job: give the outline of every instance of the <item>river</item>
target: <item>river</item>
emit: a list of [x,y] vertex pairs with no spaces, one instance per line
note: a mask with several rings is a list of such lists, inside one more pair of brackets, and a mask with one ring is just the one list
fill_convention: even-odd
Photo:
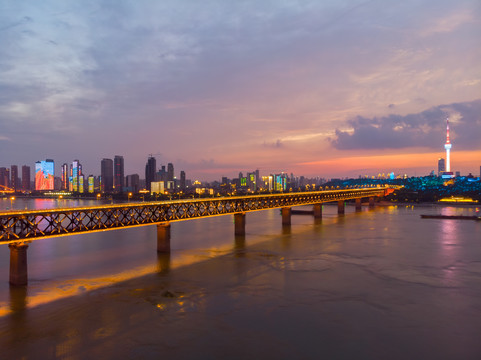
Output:
[[[147,359],[167,356],[177,359],[227,358],[242,359],[386,359],[481,359],[481,221],[421,219],[420,214],[475,215],[477,207],[424,205],[385,205],[355,213],[354,206],[347,206],[345,215],[339,216],[335,205],[324,205],[322,221],[315,221],[311,216],[293,215],[291,228],[282,227],[279,209],[247,213],[246,238],[235,238],[232,215],[172,223],[171,256],[156,254],[156,227],[152,226],[40,240],[30,243],[28,251],[29,284],[27,288],[9,288],[8,283],[9,250],[6,245],[0,246],[0,347],[6,358],[23,358],[82,359],[86,358]],[[49,208],[68,205],[95,205],[96,201],[46,200],[2,199],[0,209]]]

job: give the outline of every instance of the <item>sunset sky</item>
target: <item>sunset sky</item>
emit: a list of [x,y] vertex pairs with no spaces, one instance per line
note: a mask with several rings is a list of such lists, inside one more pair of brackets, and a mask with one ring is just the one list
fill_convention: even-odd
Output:
[[138,172],[142,179],[148,154],[154,154],[158,165],[174,163],[176,175],[183,169],[191,179],[212,180],[260,169],[261,174],[284,172],[329,178],[392,172],[420,176],[437,169],[437,159],[444,156],[446,117],[450,119],[452,148],[451,165],[453,170],[479,175],[481,160],[481,6],[480,0],[375,0],[371,1],[341,0],[298,1],[282,0],[161,0],[100,1],[4,0],[0,2],[0,166],[33,165],[37,160],[54,159],[58,171],[62,163],[80,159],[86,175],[99,175],[101,158],[124,155],[126,175]]

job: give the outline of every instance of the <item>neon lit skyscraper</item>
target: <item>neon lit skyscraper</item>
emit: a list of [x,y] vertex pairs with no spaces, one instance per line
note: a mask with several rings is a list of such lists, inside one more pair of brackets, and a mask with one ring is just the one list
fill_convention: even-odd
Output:
[[447,119],[447,138],[446,142],[444,146],[446,150],[446,162],[445,166],[446,172],[451,172],[450,165],[450,151],[452,144],[451,146],[449,135],[449,119]]

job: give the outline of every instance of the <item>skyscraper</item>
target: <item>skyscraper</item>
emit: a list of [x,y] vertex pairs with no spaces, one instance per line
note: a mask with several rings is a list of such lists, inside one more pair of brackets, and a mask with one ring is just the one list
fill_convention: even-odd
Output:
[[116,155],[114,158],[114,186],[115,192],[120,193],[123,191],[124,183],[124,160],[123,156]]
[[186,176],[185,171],[181,171],[180,174],[180,188],[183,192],[186,188]]
[[447,138],[446,142],[444,146],[446,151],[446,172],[451,172],[450,161],[450,152],[451,146],[449,134],[449,119],[447,119]]
[[6,187],[10,186],[9,185],[9,174],[8,169],[4,167],[0,167],[0,185]]
[[50,159],[46,159],[45,161],[37,161],[35,164],[35,190],[54,190],[54,160]]
[[167,181],[174,181],[174,167],[172,163],[168,163],[167,170]]
[[145,171],[146,189],[150,191],[151,189],[151,183],[155,181],[156,165],[156,160],[154,157],[150,156],[148,159],[146,166]]
[[72,162],[72,190],[75,192],[79,192],[80,180],[79,180],[81,172],[81,166],[78,159],[77,161],[77,159]]
[[17,191],[19,190],[18,177],[18,166],[16,165],[11,165],[11,183],[10,181],[11,187],[15,190],[13,191]]
[[439,158],[438,161],[438,176],[441,176],[445,171],[445,159],[443,158]]
[[103,193],[107,193],[112,192],[113,188],[113,160],[111,159],[104,158],[101,162],[101,190]]
[[61,169],[61,180],[62,184],[61,189],[64,190],[69,190],[69,170],[68,165],[67,163],[63,163]]
[[30,166],[24,165],[22,167],[22,189],[25,190],[30,190]]

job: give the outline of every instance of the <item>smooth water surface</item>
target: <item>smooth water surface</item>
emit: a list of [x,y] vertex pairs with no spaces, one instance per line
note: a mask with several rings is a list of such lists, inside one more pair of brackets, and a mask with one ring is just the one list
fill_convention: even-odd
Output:
[[417,206],[379,206],[356,213],[353,206],[347,206],[345,216],[338,216],[336,206],[325,205],[321,222],[304,215],[294,216],[291,228],[282,227],[279,209],[247,214],[247,234],[244,239],[233,236],[233,216],[226,216],[172,223],[172,254],[168,256],[156,254],[156,230],[154,226],[34,241],[28,246],[29,282],[27,289],[11,289],[8,285],[8,248],[0,245],[0,344],[5,354],[15,354],[34,359],[41,352],[45,358],[156,358],[163,356],[179,359],[219,358],[392,359],[481,359],[481,221],[421,219],[420,214],[475,215],[476,207]]

